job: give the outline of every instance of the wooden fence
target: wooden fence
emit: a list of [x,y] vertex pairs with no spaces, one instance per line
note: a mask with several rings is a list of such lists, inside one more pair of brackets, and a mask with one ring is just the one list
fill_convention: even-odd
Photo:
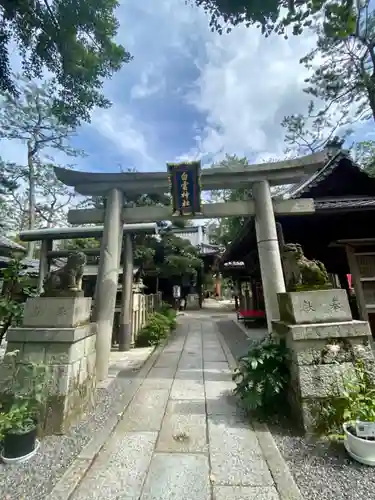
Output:
[[[132,345],[133,345],[140,329],[146,324],[148,316],[156,310],[161,305],[162,299],[162,293],[150,294],[146,295],[135,286],[133,290],[132,311]],[[117,344],[118,332],[120,321],[121,307],[116,305],[113,327],[112,344]]]
[[161,292],[154,294],[146,295],[140,292],[133,292],[132,322],[132,344],[134,344],[135,340],[140,329],[145,325],[147,321],[147,317],[156,310],[161,304],[162,300],[162,296]]

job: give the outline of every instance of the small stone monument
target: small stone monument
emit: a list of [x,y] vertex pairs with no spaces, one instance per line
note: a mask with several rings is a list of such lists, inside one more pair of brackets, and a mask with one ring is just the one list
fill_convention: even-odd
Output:
[[[295,290],[304,283],[303,291],[294,291],[278,294],[280,321],[273,321],[273,332],[285,341],[291,354],[290,367],[291,377],[289,391],[289,400],[306,432],[314,428],[314,413],[321,403],[332,395],[333,390],[341,392],[343,382],[343,377],[354,373],[354,361],[361,358],[372,371],[375,365],[371,332],[367,322],[353,320],[346,291],[342,289],[323,289],[327,286],[328,276],[323,264],[305,259],[301,247],[293,251],[293,246],[289,246],[299,259],[290,259],[288,271],[284,268],[285,274],[289,273],[288,290]],[[302,264],[302,269],[291,265],[292,261]],[[307,280],[312,289],[307,291],[308,285],[304,279],[308,276]]]
[[289,292],[294,291],[299,291],[303,289],[332,288],[332,286],[329,281],[329,277],[325,267],[320,261],[307,259],[304,254],[301,245],[292,243],[283,246],[281,254],[286,284],[286,288]]
[[69,425],[93,404],[96,382],[95,370],[96,356],[96,325],[90,322],[91,306],[92,299],[84,297],[81,286],[83,270],[86,260],[83,253],[71,253],[64,267],[48,275],[44,284],[44,292],[42,296],[29,298],[25,304],[22,327],[8,329],[7,337],[8,341],[7,352],[19,350],[19,362],[29,362],[42,363],[48,366],[51,378],[47,405],[44,432],[48,434],[65,432]]
[[42,295],[44,297],[74,297],[83,296],[82,285],[82,278],[87,260],[85,254],[81,252],[71,252],[68,256],[66,264],[61,268],[48,274],[44,281],[43,285],[44,291]]

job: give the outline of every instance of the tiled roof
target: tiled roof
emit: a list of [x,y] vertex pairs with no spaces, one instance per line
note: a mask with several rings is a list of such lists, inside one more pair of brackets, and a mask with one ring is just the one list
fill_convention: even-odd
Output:
[[319,170],[312,175],[308,175],[303,178],[300,182],[288,188],[283,194],[283,199],[297,198],[301,197],[304,193],[308,191],[317,185],[325,178],[336,168],[340,161],[345,158],[349,158],[349,155],[344,151],[341,150],[332,155],[332,156],[326,164]]
[[[39,261],[40,260],[36,259],[25,258],[21,261],[24,266],[24,271],[21,273],[26,274],[39,274]],[[8,263],[12,260],[11,257],[4,256],[0,256],[0,263]],[[51,264],[51,271],[53,271],[57,269],[63,265],[63,261],[58,261],[58,266]]]
[[0,236],[0,247],[7,248],[7,249],[22,250],[26,252],[26,248],[19,244],[14,242],[8,238],[4,236]]
[[333,200],[315,199],[314,202],[316,210],[322,210],[348,208],[356,208],[371,207],[375,207],[375,198],[354,198],[350,199],[339,199]]

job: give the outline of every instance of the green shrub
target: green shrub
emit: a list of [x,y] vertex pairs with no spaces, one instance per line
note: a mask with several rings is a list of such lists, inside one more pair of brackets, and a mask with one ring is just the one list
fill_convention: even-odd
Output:
[[171,330],[175,329],[177,325],[176,316],[177,315],[176,310],[171,307],[168,303],[165,302],[164,301],[158,311],[158,313],[162,315],[167,318]]
[[158,312],[162,314],[168,314],[170,310],[173,310],[172,306],[168,303],[164,301],[163,300],[158,309]]
[[158,345],[161,341],[167,337],[170,331],[170,325],[168,319],[163,315],[159,313],[152,313],[148,318],[147,324],[140,330],[135,341],[135,347],[144,347]]
[[240,359],[238,367],[234,372],[233,379],[236,384],[235,393],[240,399],[242,405],[249,411],[259,410],[268,412],[277,409],[280,403],[281,397],[285,395],[285,390],[289,379],[288,360],[288,352],[284,343],[277,343],[270,338],[260,343],[251,347],[247,355]]
[[170,323],[169,319],[166,315],[162,314],[159,312],[154,312],[153,315],[153,317],[157,319],[160,323],[160,324],[164,325],[167,331],[168,334],[170,330]]
[[333,437],[337,437],[342,435],[342,423],[357,420],[371,422],[375,422],[375,384],[373,374],[369,372],[363,360],[357,359],[354,366],[355,370],[342,378],[342,389],[334,385],[331,390],[331,396],[325,400],[313,403],[310,408],[314,421],[315,432],[320,435],[327,435]]
[[43,414],[43,408],[46,404],[49,392],[49,385],[52,382],[50,368],[42,363],[21,363],[19,357],[19,350],[6,353],[4,362],[10,365],[10,369],[8,375],[0,381],[0,393],[2,397],[0,404],[0,442],[6,433],[21,434],[30,430],[35,427],[38,421],[41,422],[41,418]]

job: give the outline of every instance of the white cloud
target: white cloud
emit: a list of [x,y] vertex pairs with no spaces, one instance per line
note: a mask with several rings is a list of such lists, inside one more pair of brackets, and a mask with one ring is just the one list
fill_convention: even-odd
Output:
[[148,146],[145,133],[142,130],[143,124],[136,121],[134,117],[128,114],[120,107],[118,106],[107,111],[97,110],[92,117],[92,125],[104,136],[108,139],[116,146],[118,150],[132,156],[137,160],[137,164],[141,166],[145,165],[149,166],[153,164],[154,160],[149,153]]
[[[209,34],[208,18],[202,10],[187,4],[181,0],[161,0],[157,2],[153,0],[147,0],[137,3],[132,0],[119,0],[120,5],[117,12],[121,27],[119,31],[119,39],[134,56],[136,60],[146,58],[151,55],[163,56],[159,49],[163,47],[175,48],[188,55],[187,42],[199,39],[205,30]],[[147,44],[147,51],[143,54],[139,49]]]
[[239,26],[228,35],[214,36],[206,43],[207,60],[201,68],[201,72],[194,89],[187,97],[199,111],[206,114],[206,120],[198,142],[198,148],[202,154],[212,153],[219,156],[224,152],[242,155],[269,156],[281,156],[284,148],[282,128],[279,124],[285,115],[305,111],[309,98],[303,91],[306,70],[299,64],[299,59],[314,45],[314,37],[308,34],[288,40],[275,36],[264,38],[258,29]]
[[139,82],[131,88],[130,95],[131,99],[143,99],[149,97],[158,93],[162,91],[165,87],[166,82],[165,78],[162,73],[162,65],[150,64],[142,71]]

